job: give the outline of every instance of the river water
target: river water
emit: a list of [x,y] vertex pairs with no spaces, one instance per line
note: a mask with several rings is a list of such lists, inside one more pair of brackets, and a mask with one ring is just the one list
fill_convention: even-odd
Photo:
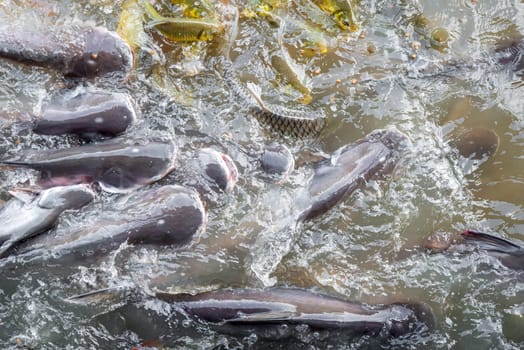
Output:
[[[523,244],[524,240],[524,159],[524,80],[512,65],[495,65],[494,48],[504,39],[524,32],[524,1],[362,1],[355,5],[360,28],[354,33],[344,33],[328,20],[320,31],[304,10],[307,0],[297,0],[280,10],[285,24],[281,29],[263,16],[248,18],[241,15],[237,26],[233,15],[249,7],[242,2],[216,5],[228,23],[225,33],[211,41],[194,44],[168,43],[157,34],[144,32],[161,58],[141,53],[134,70],[124,82],[102,77],[77,84],[131,94],[141,117],[129,134],[147,135],[154,132],[172,136],[181,149],[180,170],[185,157],[198,147],[211,146],[230,154],[241,174],[233,193],[210,195],[207,201],[209,220],[206,232],[189,247],[183,249],[122,246],[119,250],[100,259],[61,264],[44,262],[0,268],[0,347],[6,348],[54,349],[59,348],[128,349],[141,344],[166,348],[339,348],[524,349],[524,278],[482,251],[433,254],[417,248],[424,237],[435,232],[453,233],[468,229],[490,232]],[[132,289],[189,293],[231,287],[293,286],[309,289],[367,303],[384,303],[399,300],[423,301],[433,308],[437,320],[434,329],[377,344],[367,336],[340,340],[321,333],[304,332],[296,339],[267,340],[255,334],[240,336],[222,334],[206,325],[170,315],[161,302],[150,301],[138,308],[128,307],[126,320],[111,314],[118,297],[100,305],[77,305],[67,300],[72,295],[119,285]],[[296,194],[305,187],[313,173],[313,156],[326,155],[376,129],[394,127],[407,135],[413,144],[411,153],[390,176],[372,181],[316,221],[293,228]],[[296,106],[302,96],[271,65],[271,56],[280,49],[279,39],[294,62],[307,75],[313,101],[304,108],[327,114],[327,125],[318,136],[302,140],[280,137],[257,122],[230,91],[212,57],[229,53],[241,82],[255,82],[261,89],[263,99],[275,105]],[[4,23],[42,23],[42,27],[84,21],[116,30],[124,1],[92,0],[88,1],[2,0],[0,20]],[[0,112],[33,112],[70,83],[52,70],[0,61]],[[0,151],[11,156],[23,150],[67,147],[80,141],[72,137],[41,137],[1,119]],[[265,178],[255,158],[247,153],[273,141],[285,143],[296,157],[296,167],[284,183]],[[463,161],[448,141],[472,126],[493,130],[500,139],[497,151],[480,162]],[[66,212],[52,233],[64,234],[107,210],[119,195],[100,193],[94,202],[79,212]],[[0,199],[9,200],[8,189],[37,181],[34,172],[2,168],[0,175]],[[293,28],[299,20],[311,24],[325,40],[325,51],[304,43],[305,30]],[[432,33],[440,27],[450,35],[444,42],[432,39]],[[190,182],[176,172],[159,183]]]

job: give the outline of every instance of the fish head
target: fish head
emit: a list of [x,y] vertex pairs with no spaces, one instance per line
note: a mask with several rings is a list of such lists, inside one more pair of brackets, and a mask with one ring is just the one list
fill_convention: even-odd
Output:
[[136,114],[133,105],[129,96],[125,94],[90,91],[81,91],[73,96],[61,96],[55,99],[50,103],[43,107],[39,117],[34,121],[33,132],[40,134],[48,134],[55,135],[71,133],[85,135],[93,134],[110,135],[116,135],[121,133],[127,129],[136,119]]
[[294,159],[292,154],[290,150],[286,146],[281,144],[274,143],[265,147],[262,155],[260,161],[262,168],[266,173],[271,174],[279,175],[283,177],[287,176],[294,168]]
[[226,154],[217,151],[211,148],[203,148],[198,151],[197,160],[198,158],[198,165],[206,180],[210,182],[211,187],[218,187],[219,190],[226,192],[232,191],[238,179],[238,171],[232,159]]
[[70,62],[66,65],[65,75],[73,77],[92,77],[116,71],[122,71],[126,72],[131,69],[133,58],[131,49],[128,44],[115,33],[99,27],[83,28],[80,29],[85,37],[85,52],[72,58]]
[[128,241],[131,244],[182,245],[187,243],[195,236],[197,236],[205,230],[207,223],[207,214],[203,204],[197,192],[193,190],[177,185],[167,185],[154,190],[148,193],[140,203],[134,203],[135,207],[137,204],[147,211],[147,216],[142,220],[138,220],[138,224],[133,226]]
[[95,193],[90,185],[86,184],[78,184],[76,185],[54,187],[41,191],[38,200],[38,205],[40,208],[51,209],[58,209],[62,210],[71,209],[78,209],[90,203],[95,197]]
[[391,126],[385,129],[379,129],[372,132],[365,139],[376,142],[380,142],[390,149],[390,150],[394,150],[400,153],[404,153],[409,151],[412,146],[410,139],[403,133],[398,131],[395,127]]
[[390,306],[391,319],[388,323],[388,330],[390,335],[394,337],[402,336],[403,335],[414,332],[418,332],[434,328],[436,324],[436,319],[433,310],[428,304],[421,302],[412,302],[408,303],[395,303]]
[[174,169],[175,163],[178,153],[178,148],[174,142],[171,140],[165,142],[161,141],[143,142],[139,141],[130,143],[115,156],[108,156],[105,160],[104,171],[97,176],[96,180],[102,189],[108,192],[119,193],[125,193],[135,189],[159,180],[165,176]]

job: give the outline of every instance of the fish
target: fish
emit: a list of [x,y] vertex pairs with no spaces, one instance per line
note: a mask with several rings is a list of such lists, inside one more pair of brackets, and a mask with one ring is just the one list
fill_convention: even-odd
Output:
[[489,234],[470,230],[466,230],[460,234],[465,243],[472,244],[491,255],[495,256],[505,266],[511,269],[519,271],[524,271],[524,247],[505,239]]
[[176,183],[196,190],[207,205],[216,205],[223,200],[223,195],[227,195],[233,192],[239,177],[239,172],[234,162],[229,155],[216,150],[210,147],[205,147],[191,152],[183,152],[187,156],[179,161],[180,165],[169,177],[166,181],[169,183]]
[[322,330],[339,330],[356,335],[371,334],[375,335],[384,334],[391,336],[401,336],[425,328],[431,328],[435,324],[433,312],[427,304],[403,303],[384,305],[366,305],[303,289],[293,288],[248,289],[226,289],[196,294],[174,294],[162,292],[156,292],[155,297],[182,309],[189,315],[201,321],[208,322],[222,327],[227,326],[229,331],[249,327],[250,331],[255,331],[265,326],[272,326],[287,325],[292,326],[307,325],[311,331]]
[[288,147],[282,144],[273,143],[264,147],[263,152],[260,158],[261,167],[267,174],[272,175],[284,179],[289,175],[294,168],[294,158],[291,152]]
[[232,191],[238,179],[238,171],[232,159],[226,154],[217,151],[211,148],[201,148],[197,153],[195,159],[198,167],[204,175],[209,183],[218,190],[226,192]]
[[461,133],[450,142],[452,146],[454,146],[462,157],[478,160],[489,157],[497,151],[500,142],[499,137],[494,130],[476,127],[467,130]]
[[204,41],[212,39],[214,36],[222,32],[224,28],[220,22],[213,18],[174,18],[161,16],[151,4],[147,2],[142,2],[146,13],[152,20],[147,23],[145,27],[147,29],[151,29],[153,28],[169,40],[176,42],[187,42]]
[[352,5],[350,0],[314,0],[313,2],[323,11],[330,15],[334,21],[342,30],[354,32],[359,29],[359,25],[355,17],[355,12]]
[[171,0],[171,3],[176,4],[183,8],[183,15],[187,17],[194,18],[204,18],[207,16],[216,16],[216,11],[215,7],[213,3],[207,0],[201,0],[197,1],[191,0]]
[[299,216],[298,222],[314,219],[325,213],[346,197],[362,186],[374,176],[387,174],[393,170],[398,162],[408,153],[411,143],[407,136],[392,127],[391,129],[378,129],[352,144],[344,146],[333,153],[331,159],[321,164],[316,170],[309,184],[308,191],[309,203],[307,207]]
[[199,196],[195,190],[177,185],[168,185],[144,191],[136,192],[124,197],[113,203],[113,209],[109,209],[102,214],[96,214],[96,218],[83,226],[72,232],[58,236],[52,235],[41,235],[25,242],[14,250],[12,255],[18,258],[35,259],[44,259],[72,257],[76,259],[93,255],[97,256],[116,249],[124,242],[133,245],[142,245],[171,246],[178,247],[186,245],[196,236],[204,232],[207,224],[207,213]]
[[40,114],[35,118],[32,129],[34,133],[48,135],[78,134],[84,136],[99,135],[113,137],[122,133],[133,124],[136,119],[136,113],[130,98],[127,94],[86,91],[74,95],[57,98],[43,108]]
[[326,124],[326,117],[323,110],[314,111],[306,109],[291,109],[279,106],[269,106],[264,103],[260,97],[259,88],[253,84],[249,83],[245,89],[234,73],[232,62],[228,59],[224,57],[218,57],[217,60],[223,69],[223,76],[226,83],[230,88],[233,94],[242,105],[248,109],[253,116],[262,124],[271,128],[271,130],[284,136],[291,136],[299,138],[306,138],[316,136],[323,129]]
[[89,185],[82,184],[67,186],[60,186],[42,190],[30,189],[17,189],[10,192],[14,197],[5,204],[0,210],[0,222],[2,226],[0,230],[0,258],[7,256],[10,250],[18,244],[23,241],[45,232],[55,226],[60,215],[63,211],[71,209],[79,209],[92,201],[95,197],[95,193]]
[[22,26],[9,24],[0,25],[0,57],[23,63],[53,68],[61,72],[67,77],[86,78],[91,78],[113,72],[122,72],[126,73],[131,69],[133,60],[131,50],[128,44],[115,33],[101,27],[91,26],[84,24],[72,24],[68,26],[61,26],[42,28],[31,23]]
[[26,153],[15,158],[0,160],[0,164],[16,167],[24,167],[33,169],[40,172],[43,186],[93,182],[98,183],[103,190],[112,193],[121,193],[128,192],[161,179],[173,170],[178,151],[177,147],[173,141],[130,139],[118,138],[102,142],[63,149],[40,150]]
[[[274,224],[259,234],[251,254],[253,258],[251,265],[251,270],[264,285],[271,285],[275,283],[274,277],[270,277],[284,256],[289,253],[296,236],[304,223],[317,219],[332,209],[341,201],[366,184],[370,179],[391,173],[404,158],[408,155],[411,148],[411,143],[408,137],[393,127],[386,129],[378,129],[352,144],[341,147],[331,155],[330,159],[321,162],[317,168],[306,186],[297,190],[293,195],[293,205],[284,220],[273,220]],[[271,254],[266,253],[271,250]]]

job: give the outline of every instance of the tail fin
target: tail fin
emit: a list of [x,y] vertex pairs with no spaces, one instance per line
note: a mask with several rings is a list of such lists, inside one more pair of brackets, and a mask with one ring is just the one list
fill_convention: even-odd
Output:
[[480,248],[485,250],[504,253],[509,254],[517,250],[522,249],[520,246],[508,240],[489,234],[470,230],[467,230],[461,233],[461,235],[466,241],[471,242],[477,244]]
[[79,305],[97,305],[95,306],[107,305],[111,306],[111,308],[120,306],[127,303],[140,300],[142,296],[142,293],[132,286],[124,285],[123,286],[111,287],[95,290],[72,296],[66,299],[68,302]]
[[28,162],[20,160],[12,159],[8,159],[4,160],[0,160],[0,165],[4,165],[18,167],[29,167],[30,165]]

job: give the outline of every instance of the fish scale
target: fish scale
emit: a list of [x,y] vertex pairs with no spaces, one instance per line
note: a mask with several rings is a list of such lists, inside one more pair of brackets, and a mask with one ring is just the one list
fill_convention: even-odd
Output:
[[271,127],[272,131],[278,132],[282,135],[288,135],[299,138],[306,138],[314,136],[318,134],[326,124],[326,117],[323,111],[310,111],[294,109],[290,109],[279,106],[267,106],[255,98],[252,93],[243,87],[233,70],[232,62],[225,58],[219,58],[218,61],[223,68],[223,75],[226,82],[231,89],[233,94],[242,105],[247,107],[250,111],[261,123]]

